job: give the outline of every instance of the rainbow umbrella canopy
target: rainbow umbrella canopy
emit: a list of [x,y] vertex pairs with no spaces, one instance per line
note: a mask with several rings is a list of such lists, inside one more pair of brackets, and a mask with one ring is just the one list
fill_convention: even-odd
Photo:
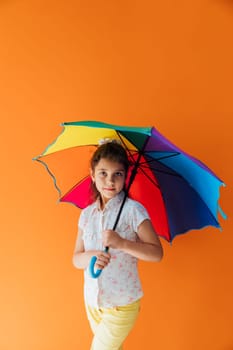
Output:
[[220,188],[224,184],[205,164],[178,148],[167,139],[154,127],[142,127],[120,126],[94,121],[63,122],[63,130],[56,140],[46,148],[44,152],[33,159],[44,165],[54,180],[54,184],[59,193],[59,201],[72,203],[80,208],[84,208],[92,202],[90,190],[91,179],[89,175],[89,160],[103,138],[119,140],[126,149],[131,165],[128,178],[128,187],[126,195],[140,202],[147,208],[154,227],[158,235],[171,242],[175,236],[194,229],[200,229],[207,226],[212,226],[220,228],[218,217],[219,213],[225,218],[224,214],[219,207]]

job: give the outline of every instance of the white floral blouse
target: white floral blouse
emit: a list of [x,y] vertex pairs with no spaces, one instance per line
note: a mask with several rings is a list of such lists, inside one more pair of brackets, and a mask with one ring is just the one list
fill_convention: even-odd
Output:
[[[84,272],[84,293],[85,303],[93,307],[111,307],[127,305],[141,298],[143,294],[137,268],[137,258],[130,255],[119,250],[110,248],[111,260],[107,267],[103,269],[101,275],[95,279],[91,277],[87,268]],[[120,194],[108,201],[104,209],[100,209],[98,201],[84,209],[81,213],[79,221],[79,227],[83,232],[84,247],[86,251],[91,250],[104,250],[102,243],[102,231],[108,229],[112,229],[125,193],[121,192]],[[116,230],[121,237],[133,241],[137,241],[137,231],[138,227],[145,219],[149,219],[149,215],[145,208],[139,203],[127,197],[116,229]]]

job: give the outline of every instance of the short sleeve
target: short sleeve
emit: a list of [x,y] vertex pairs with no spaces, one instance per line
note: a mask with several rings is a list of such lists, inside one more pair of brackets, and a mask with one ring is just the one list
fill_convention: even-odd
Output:
[[132,225],[135,233],[136,232],[138,231],[139,224],[140,225],[144,220],[149,219],[150,221],[150,217],[146,209],[143,205],[138,202],[134,201],[133,203],[134,203],[132,210]]

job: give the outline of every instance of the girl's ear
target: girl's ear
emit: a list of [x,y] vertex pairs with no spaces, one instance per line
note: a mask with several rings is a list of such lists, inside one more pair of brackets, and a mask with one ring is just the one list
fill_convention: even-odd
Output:
[[93,182],[95,181],[94,172],[93,173],[92,169],[90,169],[90,175]]

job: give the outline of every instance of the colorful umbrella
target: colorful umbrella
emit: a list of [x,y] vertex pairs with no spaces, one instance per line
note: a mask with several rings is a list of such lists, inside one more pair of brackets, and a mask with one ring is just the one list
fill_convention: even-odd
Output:
[[[218,216],[219,211],[225,219],[225,215],[220,208],[218,202],[220,194],[220,187],[224,184],[207,166],[197,159],[189,155],[170,142],[153,127],[139,127],[121,126],[93,121],[64,122],[62,132],[54,142],[47,147],[45,151],[34,159],[44,165],[54,180],[54,184],[59,193],[59,201],[75,204],[78,208],[84,208],[91,203],[90,189],[91,181],[89,174],[89,161],[101,139],[109,138],[119,140],[126,149],[131,165],[127,182],[126,193],[113,228],[116,228],[127,195],[143,204],[149,212],[154,228],[158,235],[171,242],[177,234],[181,234],[193,229],[198,229],[208,226],[220,227]],[[90,262],[90,274],[96,279],[100,274],[101,270],[94,271],[96,256]]]
[[91,156],[99,143],[100,139],[107,138],[120,140],[127,150],[129,159],[132,165],[128,182],[131,182],[128,195],[132,198],[142,203],[148,210],[154,227],[158,235],[171,242],[177,234],[181,234],[193,229],[198,229],[208,226],[220,227],[218,213],[225,217],[219,206],[220,187],[224,184],[208,167],[199,160],[189,155],[170,142],[153,127],[140,127],[120,126],[94,121],[63,122],[63,130],[54,142],[47,147],[45,151],[33,159],[44,164],[53,178],[55,186],[59,192],[59,201],[64,202],[71,202],[81,209],[91,203],[90,189],[89,162]]

